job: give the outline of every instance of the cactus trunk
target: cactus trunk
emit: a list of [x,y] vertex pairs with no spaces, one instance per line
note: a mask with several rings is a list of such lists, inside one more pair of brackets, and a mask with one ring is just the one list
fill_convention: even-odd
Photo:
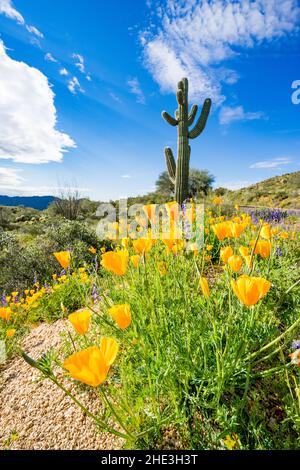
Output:
[[188,80],[184,77],[178,84],[177,96],[178,108],[175,112],[175,119],[166,112],[162,112],[162,116],[171,126],[178,126],[178,139],[177,160],[176,165],[172,151],[168,146],[165,150],[166,161],[170,179],[175,186],[175,199],[180,205],[189,197],[189,169],[191,149],[189,143],[189,138],[196,138],[204,130],[211,106],[211,99],[206,99],[201,114],[193,130],[189,133],[189,126],[192,125],[196,115],[198,107],[193,105],[189,114],[188,95]]

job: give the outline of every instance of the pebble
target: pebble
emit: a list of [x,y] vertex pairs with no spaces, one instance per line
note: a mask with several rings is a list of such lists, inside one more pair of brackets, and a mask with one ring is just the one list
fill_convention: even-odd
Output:
[[[110,434],[98,431],[93,421],[83,416],[81,411],[61,390],[48,380],[37,382],[39,374],[35,371],[20,357],[14,357],[0,369],[1,378],[0,385],[0,449],[29,450],[67,450],[71,449],[98,450],[117,450],[122,448],[124,441]],[[30,356],[36,359],[44,352],[48,351],[52,347],[58,347],[61,343],[61,334],[65,329],[65,324],[61,319],[52,324],[42,324],[32,330],[24,339],[23,348]],[[82,392],[77,389],[73,392],[82,400],[87,408],[95,412],[101,409],[101,403],[96,401],[94,393]]]

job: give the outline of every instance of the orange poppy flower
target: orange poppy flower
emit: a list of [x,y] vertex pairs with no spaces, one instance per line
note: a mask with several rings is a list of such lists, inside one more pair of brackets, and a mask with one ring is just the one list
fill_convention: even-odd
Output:
[[60,251],[62,252],[57,252],[53,253],[55,257],[63,269],[67,269],[70,265],[71,259],[71,255],[69,251]]
[[123,330],[127,328],[130,325],[131,321],[131,316],[130,305],[128,304],[123,304],[119,305],[115,305],[112,307],[108,309],[109,313],[116,322],[121,329]]
[[102,259],[101,263],[104,268],[109,271],[119,276],[124,276],[127,270],[128,262],[129,255],[127,250],[123,250],[117,252],[111,251],[107,252],[102,255]]
[[243,264],[243,260],[241,256],[237,255],[234,255],[228,258],[228,264],[233,272],[239,272]]
[[249,307],[254,305],[264,297],[268,292],[271,286],[270,282],[263,278],[257,277],[252,277],[245,275],[241,275],[236,281],[232,280],[231,283],[232,288],[235,294],[241,302],[245,305]]
[[91,313],[89,310],[85,309],[77,312],[75,312],[69,315],[68,318],[74,328],[78,334],[82,335],[86,334],[88,330],[90,325]]
[[71,356],[64,362],[63,367],[70,373],[71,377],[84,383],[91,386],[96,387],[103,383],[106,380],[108,372],[116,357],[118,350],[118,343],[112,338],[102,338],[101,340],[100,347],[94,346],[88,348],[76,353]]
[[224,246],[226,247],[222,247],[220,251],[220,257],[224,264],[227,264],[228,260],[232,255],[233,257],[233,250],[231,246]]
[[201,288],[203,295],[207,298],[211,297],[210,296],[210,290],[207,279],[203,277],[201,277],[199,281],[199,284]]

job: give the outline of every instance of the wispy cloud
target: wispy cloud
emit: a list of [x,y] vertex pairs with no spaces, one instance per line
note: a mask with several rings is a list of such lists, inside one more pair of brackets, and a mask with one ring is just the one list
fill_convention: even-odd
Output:
[[251,49],[258,46],[262,43],[276,40],[296,30],[300,14],[300,10],[297,0],[245,0],[237,2],[236,0],[167,0],[167,2],[158,2],[157,15],[157,27],[153,27],[153,20],[148,30],[140,32],[140,39],[143,50],[145,64],[156,82],[160,85],[162,92],[173,92],[179,79],[185,76],[190,79],[190,93],[192,98],[203,99],[210,96],[216,104],[220,104],[224,101],[223,88],[223,83],[232,84],[238,80],[238,75],[235,71],[228,68],[225,61],[238,56],[237,48]]
[[133,77],[135,78],[131,78],[127,81],[127,85],[129,86],[130,93],[134,94],[136,97],[136,101],[141,104],[145,104],[146,100],[145,101],[145,97],[140,85],[139,81],[137,77]]
[[221,125],[228,125],[236,121],[241,121],[256,120],[265,118],[264,112],[246,112],[242,106],[232,107],[226,106],[222,106],[219,115],[219,121]]
[[44,36],[42,32],[41,32],[35,27],[31,25],[26,25],[26,28],[29,32],[42,39],[43,37],[44,39]]
[[122,101],[120,97],[114,93],[112,92],[109,93],[109,94],[111,98],[115,101],[119,103],[122,103]]
[[68,76],[69,74],[68,70],[66,68],[62,68],[59,70],[59,74],[63,76]]
[[45,54],[44,59],[47,61],[55,63],[58,63],[58,60],[49,52]]
[[31,25],[27,25],[24,18],[20,12],[14,7],[13,2],[12,0],[0,0],[0,13],[22,25],[26,28],[28,32],[36,36],[41,39],[45,37],[44,36],[35,26]]
[[288,157],[280,157],[276,158],[264,161],[257,162],[249,166],[250,169],[280,169],[281,166],[290,164],[293,161]]
[[68,81],[68,88],[71,93],[75,95],[78,93],[76,92],[84,93],[84,90],[83,90],[79,81],[77,77],[74,76],[73,78]]
[[41,71],[22,62],[11,59],[7,54],[4,44],[0,40],[0,87],[1,91],[0,108],[0,158],[24,163],[39,164],[54,161],[58,162],[62,160],[64,152],[76,145],[69,135],[58,130],[56,126],[57,122],[56,108],[54,102],[54,94],[46,76]]
[[75,66],[79,69],[81,73],[85,74],[85,62],[83,56],[79,54],[75,53],[72,56],[73,59],[75,59]]
[[236,190],[244,188],[252,185],[256,183],[258,181],[239,180],[235,180],[237,181],[218,182],[215,185],[215,187],[222,187],[231,190]]
[[0,0],[0,14],[3,14],[9,18],[16,21],[20,24],[25,24],[25,21],[23,17],[20,12],[19,12],[14,8],[12,0]]
[[131,177],[131,175],[127,174],[125,174],[121,176],[122,178],[126,179],[130,179]]
[[24,180],[20,175],[21,170],[19,169],[4,167],[0,167],[0,190],[4,187],[10,187],[14,188],[18,186],[23,183]]

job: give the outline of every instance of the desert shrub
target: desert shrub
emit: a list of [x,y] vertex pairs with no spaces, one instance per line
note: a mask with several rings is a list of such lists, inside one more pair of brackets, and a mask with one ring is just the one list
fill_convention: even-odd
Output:
[[16,290],[30,288],[36,279],[43,283],[51,278],[52,274],[61,270],[52,252],[68,250],[72,251],[72,262],[74,268],[93,263],[96,256],[89,252],[89,247],[95,247],[99,253],[101,247],[105,245],[108,250],[111,243],[101,241],[97,236],[95,232],[84,223],[76,221],[65,221],[59,220],[55,224],[45,227],[42,234],[26,241],[26,243],[22,243],[22,237],[8,237],[7,234],[1,236],[6,240],[5,246],[0,255],[0,268],[1,272],[0,283],[0,292],[10,292]]
[[38,303],[37,307],[30,311],[27,320],[28,322],[45,321],[54,321],[60,318],[66,317],[70,313],[74,312],[84,306],[87,300],[88,295],[90,295],[91,287],[90,282],[83,283],[78,281],[78,279],[71,276],[68,276],[67,282],[61,285],[59,289],[48,295],[45,295]]

